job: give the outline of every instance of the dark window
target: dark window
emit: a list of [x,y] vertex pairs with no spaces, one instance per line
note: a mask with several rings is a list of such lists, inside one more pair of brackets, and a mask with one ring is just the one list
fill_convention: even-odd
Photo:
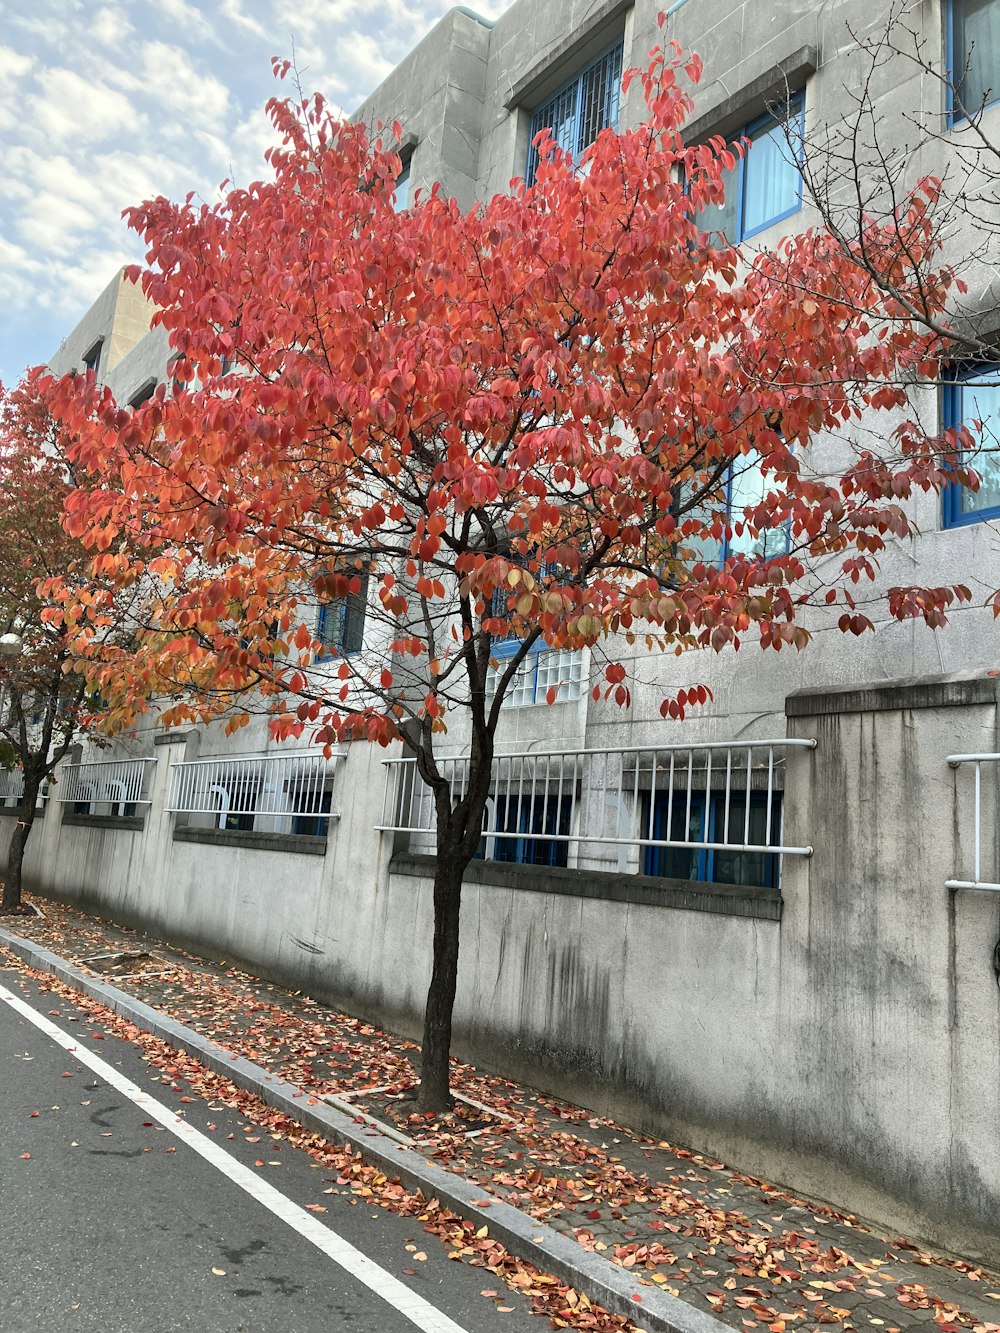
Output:
[[533,145],[536,134],[548,128],[556,144],[577,159],[605,128],[617,128],[620,108],[624,42],[620,40],[558,91],[534,113],[531,124],[531,141],[526,177],[529,186],[533,181],[539,164],[538,154]]
[[1000,99],[1000,0],[951,0],[948,11],[948,61],[951,81],[954,85],[954,104],[950,109],[953,121],[965,115],[975,115],[982,107]]
[[[748,821],[746,794],[739,791],[730,793],[727,831],[724,793],[713,793],[710,800],[706,800],[706,792],[694,791],[689,806],[686,792],[656,795],[650,835],[654,840],[722,843],[778,844],[781,820],[781,792],[772,793],[770,831],[767,837],[767,792],[750,793]],[[778,887],[778,856],[772,853],[691,847],[646,847],[643,870],[646,875],[739,885]],[[650,828],[650,801],[647,793],[642,804],[643,833]],[[749,822],[749,837],[744,837]]]
[[943,417],[945,426],[965,425],[980,439],[977,448],[964,456],[964,461],[972,466],[981,478],[980,488],[975,492],[958,485],[948,487],[943,496],[943,518],[945,527],[959,526],[1000,517],[1000,364],[959,369],[953,382],[943,385]]
[[735,142],[746,139],[743,156],[736,155],[736,164],[726,179],[724,204],[703,209],[699,219],[700,225],[707,231],[720,234],[732,245],[800,211],[802,196],[802,177],[786,136],[785,122],[791,128],[793,138],[801,142],[804,126],[804,102],[800,94],[788,104],[785,117],[778,119],[770,113],[750,123],[734,138]]
[[189,382],[181,378],[178,372],[184,360],[183,356],[175,356],[168,366],[167,372],[169,379],[171,395],[175,397],[187,390]]
[[153,379],[148,382],[129,399],[129,406],[135,409],[141,406],[152,398],[158,383]]
[[230,831],[250,831],[254,830],[255,812],[259,794],[259,778],[256,774],[245,778],[232,780],[227,787],[229,808],[220,822],[220,827]]
[[322,791],[310,790],[296,790],[293,796],[295,814],[292,821],[292,833],[310,836],[326,837],[328,832],[329,819],[325,817],[331,811],[332,790],[328,788]]
[[83,357],[83,365],[85,370],[93,372],[95,375],[98,373],[103,345],[103,339],[99,339]]
[[[551,835],[569,836],[574,798],[568,794],[553,793],[549,795],[505,795],[495,797],[495,830],[502,833],[525,835],[516,837],[498,837],[493,844],[493,860],[500,862],[566,867],[567,863],[568,842],[554,841]],[[483,858],[486,852],[486,836],[477,849],[477,856]]]
[[367,574],[361,578],[361,589],[345,598],[320,605],[317,621],[316,637],[324,648],[317,659],[341,655],[347,656],[358,652],[362,649],[367,601],[368,579]]

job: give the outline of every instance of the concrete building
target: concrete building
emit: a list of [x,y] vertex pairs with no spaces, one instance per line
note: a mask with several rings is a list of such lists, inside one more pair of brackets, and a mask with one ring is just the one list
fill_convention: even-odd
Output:
[[[979,595],[944,634],[881,616],[876,633],[855,641],[821,625],[806,653],[646,656],[628,713],[591,698],[587,655],[537,653],[504,715],[490,826],[466,891],[456,1037],[464,1055],[574,1094],[584,1103],[962,1252],[1000,1263],[1000,992],[994,972],[1000,859],[996,766],[948,759],[998,751],[1000,633],[981,601],[1000,584],[1000,487],[989,478],[977,498],[920,496],[912,502],[922,536],[883,560],[883,584],[968,582]],[[84,766],[68,778],[27,858],[38,887],[235,957],[407,1032],[417,1031],[429,969],[431,866],[426,813],[399,758],[357,743],[319,776],[309,755],[278,752],[254,726],[232,743],[219,734],[142,734],[115,750],[121,771]],[[402,121],[406,197],[436,181],[468,208],[531,170],[532,133],[550,124],[562,144],[579,151],[604,123],[628,124],[640,113],[636,97],[618,98],[620,75],[661,39],[654,0],[517,0],[496,24],[454,8],[358,110],[364,120]],[[810,134],[848,114],[866,66],[857,40],[886,22],[860,0],[817,6],[801,0],[694,0],[672,7],[665,34],[705,59],[689,136],[748,134],[752,141],[724,225],[757,246],[817,222],[776,148],[769,108],[786,97]],[[94,363],[120,401],[136,402],[169,372],[169,348],[117,278],[52,360],[57,371]],[[923,0],[910,11],[936,60],[967,64],[970,89],[1000,88],[1000,3]],[[942,165],[960,133],[934,77],[912,70],[904,81],[887,74],[873,92],[888,125],[930,108],[944,129],[914,169]],[[920,389],[919,409],[969,419],[998,394],[986,375],[943,394]],[[700,681],[712,686],[713,701],[678,725],[659,718],[662,694]],[[365,644],[360,615],[344,610],[334,634]],[[983,127],[1000,143],[1000,105],[986,109]],[[547,684],[560,683],[559,701],[544,707]],[[460,776],[463,736],[452,736]]]

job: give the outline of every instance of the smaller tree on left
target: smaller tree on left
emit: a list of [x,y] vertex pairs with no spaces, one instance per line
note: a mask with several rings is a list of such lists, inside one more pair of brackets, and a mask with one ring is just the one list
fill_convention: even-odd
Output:
[[[74,483],[66,457],[67,437],[49,410],[44,368],[37,368],[12,389],[0,386],[0,634],[0,708],[0,757],[23,775],[23,791],[8,848],[0,914],[17,914],[25,910],[21,902],[22,866],[41,790],[76,739],[99,721],[100,709],[84,676],[74,670],[65,618],[58,604],[46,594],[46,584],[57,576],[86,569],[90,562],[80,543],[67,535],[62,524],[65,500]],[[121,634],[126,617],[111,613],[112,601],[107,602],[108,612],[95,630],[111,639]]]

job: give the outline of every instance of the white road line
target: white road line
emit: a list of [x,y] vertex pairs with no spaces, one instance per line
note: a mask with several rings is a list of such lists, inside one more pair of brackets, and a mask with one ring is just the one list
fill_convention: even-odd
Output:
[[177,1137],[238,1186],[425,1333],[467,1333],[464,1329],[323,1223],[296,1204],[207,1137],[141,1089],[103,1059],[79,1044],[79,1038],[62,1030],[1,984],[0,999],[31,1023]]

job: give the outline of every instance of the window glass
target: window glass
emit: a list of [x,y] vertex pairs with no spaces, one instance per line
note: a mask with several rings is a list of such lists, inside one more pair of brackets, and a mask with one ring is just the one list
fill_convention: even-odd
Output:
[[[532,142],[543,129],[548,128],[558,146],[576,157],[580,156],[605,128],[616,128],[619,120],[621,87],[623,72],[623,42],[619,42],[561,89],[533,114],[530,135]],[[529,150],[529,158],[526,180],[531,185],[538,165],[538,155],[533,145]]]
[[316,637],[326,650],[319,657],[358,653],[362,649],[367,599],[368,575],[362,578],[359,592],[320,606],[317,618]]
[[396,212],[401,212],[409,208],[411,168],[411,162],[409,158],[404,164],[395,184],[395,198],[393,207]]
[[[541,795],[504,795],[495,797],[495,831],[510,833],[546,834],[550,837],[500,837],[493,840],[493,860],[501,862],[566,867],[568,857],[568,842],[552,840],[552,835],[569,836],[573,805],[572,795],[554,792]],[[476,855],[481,858],[486,855],[488,832],[479,844]]]
[[953,0],[951,13],[952,31],[952,75],[958,98],[966,112],[972,115],[985,103],[990,103],[1000,97],[1000,3],[996,0]]
[[[730,524],[744,523],[746,511],[757,506],[770,494],[774,492],[776,484],[773,474],[762,473],[760,456],[755,450],[746,456],[733,461],[730,471],[728,510]],[[740,534],[734,530],[725,545],[725,556],[740,554],[754,559],[763,560],[788,553],[788,528],[786,523],[779,527],[764,530],[754,535],[745,526]]]
[[[967,424],[979,438],[979,448],[965,457],[980,475],[981,483],[978,491],[973,492],[963,487],[953,487],[950,493],[950,506],[946,503],[946,521],[961,522],[964,516],[994,516],[1000,509],[1000,365],[964,375],[953,385],[948,387],[949,408],[946,412],[948,425]],[[982,424],[978,432],[973,424],[976,420]]]
[[293,791],[293,807],[295,812],[292,822],[292,833],[300,835],[326,837],[328,832],[329,819],[325,817],[331,811],[332,790],[328,788],[321,790],[297,788]]
[[147,402],[151,400],[155,392],[157,385],[155,379],[148,382],[129,399],[129,406],[134,409],[138,408]]
[[755,450],[733,460],[727,472],[724,493],[716,503],[705,500],[705,507],[700,516],[707,524],[715,511],[725,509],[725,517],[731,529],[731,536],[716,538],[707,533],[684,539],[683,546],[692,553],[693,560],[710,565],[721,565],[729,556],[740,555],[759,560],[770,559],[788,552],[788,524],[754,534],[744,526],[740,532],[735,531],[735,524],[745,525],[746,510],[754,508],[776,489],[775,477],[762,473],[760,456]]
[[800,207],[801,178],[781,124],[771,123],[753,133],[743,166],[744,176],[742,234],[748,236]]
[[[642,871],[647,875],[717,883],[764,887],[778,887],[778,857],[769,853],[731,849],[684,847],[672,848],[646,847]],[[654,805],[651,837],[656,840],[725,843],[743,844],[747,815],[745,791],[733,791],[730,796],[727,828],[724,793],[718,791],[707,800],[705,791],[692,791],[689,817],[687,792],[675,792],[671,803],[667,793],[658,794]],[[765,792],[750,792],[748,843],[764,844],[767,824],[767,797]],[[773,792],[771,807],[770,843],[776,846],[780,832],[781,792]],[[649,828],[649,798],[646,794],[642,816],[642,830]]]
[[85,355],[83,358],[83,363],[85,371],[91,371],[97,374],[99,368],[103,344],[103,339],[97,341]]
[[725,196],[722,205],[710,205],[702,210],[699,216],[699,224],[704,230],[717,235],[734,244],[740,240],[739,216],[741,164],[738,160],[733,169],[723,173]]
[[[786,135],[786,126],[770,114],[763,118],[746,126],[733,138],[737,142],[748,139],[732,170],[724,174],[725,200],[722,205],[706,207],[699,215],[699,225],[706,231],[721,235],[732,245],[801,209],[801,176]],[[801,95],[791,100],[787,110],[787,120],[793,139],[800,138],[802,131],[803,99]]]

